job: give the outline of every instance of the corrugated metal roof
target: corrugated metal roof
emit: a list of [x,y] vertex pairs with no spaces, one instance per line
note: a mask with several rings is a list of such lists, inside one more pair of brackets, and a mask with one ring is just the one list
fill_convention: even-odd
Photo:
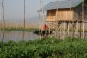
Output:
[[[82,0],[65,0],[63,1],[58,1],[58,8],[62,9],[65,8],[77,7],[78,5],[82,3]],[[57,9],[57,1],[55,2],[51,2],[45,6],[44,5],[44,10],[45,10]]]

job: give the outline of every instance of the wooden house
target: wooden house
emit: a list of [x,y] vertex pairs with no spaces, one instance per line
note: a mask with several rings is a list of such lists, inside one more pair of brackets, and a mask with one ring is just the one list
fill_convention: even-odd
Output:
[[[65,0],[61,1],[58,1],[58,7],[57,6],[57,2],[51,2],[44,7],[44,11],[45,9],[47,11],[47,15],[46,20],[47,22],[52,21],[56,21],[54,20],[61,21],[77,21],[75,20],[81,21],[82,19],[82,2],[84,2],[84,13],[85,11],[84,15],[84,19],[86,22],[87,18],[87,0]],[[57,7],[58,8],[58,12],[57,9]],[[58,17],[58,18],[57,19],[57,17]]]
[[[81,35],[81,38],[84,38],[84,33],[85,27],[84,23],[87,22],[87,0],[63,0],[61,1],[51,2],[46,5],[46,7],[45,5],[43,9],[47,11],[46,19],[47,25],[48,23],[49,28],[54,28],[57,32],[59,29],[60,32],[59,37],[64,37],[61,35],[65,35],[63,36],[68,35],[69,37],[70,31],[71,29],[73,31],[72,35],[76,37],[78,36],[79,38]],[[78,30],[82,31],[80,33],[80,35],[78,35]],[[64,33],[66,32],[62,32],[66,30],[68,32]]]

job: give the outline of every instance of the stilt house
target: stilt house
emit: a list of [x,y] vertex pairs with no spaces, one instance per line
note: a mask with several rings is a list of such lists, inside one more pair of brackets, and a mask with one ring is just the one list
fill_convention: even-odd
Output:
[[[66,35],[70,36],[70,30],[74,31],[72,33],[73,38],[75,35],[75,37],[79,37],[84,38],[84,31],[86,27],[85,27],[84,23],[87,22],[87,0],[59,0],[61,1],[51,2],[46,5],[46,7],[45,5],[43,9],[47,11],[47,15],[46,20],[47,23],[50,28],[54,28],[57,32],[58,30],[60,34],[56,36],[62,37],[63,34],[65,36]],[[81,31],[79,36],[78,32],[80,30]],[[67,32],[65,32],[66,29]],[[50,26],[51,25],[53,26]]]
[[[64,0],[62,1],[58,1],[58,7],[57,6],[57,2],[51,2],[44,7],[44,11],[45,9],[47,11],[47,15],[46,20],[47,22],[52,21],[56,21],[54,20],[61,21],[77,21],[75,20],[81,21],[82,19],[82,2],[84,2],[84,19],[86,22],[87,18],[87,0]],[[57,9],[57,7],[58,8],[58,12]],[[58,20],[57,18],[58,16]]]

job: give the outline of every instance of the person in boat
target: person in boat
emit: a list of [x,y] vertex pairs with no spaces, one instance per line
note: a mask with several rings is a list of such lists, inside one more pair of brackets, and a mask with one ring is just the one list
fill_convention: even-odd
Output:
[[48,37],[49,34],[52,34],[52,32],[45,23],[43,26],[41,26],[40,30],[34,30],[34,32],[33,33],[41,36],[41,38],[45,38]]
[[42,26],[41,33],[42,38],[46,38],[48,35],[48,26],[45,24]]

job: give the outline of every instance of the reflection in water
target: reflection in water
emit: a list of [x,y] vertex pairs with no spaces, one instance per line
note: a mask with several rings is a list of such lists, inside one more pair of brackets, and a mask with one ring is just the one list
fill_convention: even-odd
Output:
[[[73,34],[73,32],[70,32],[68,35],[66,30],[65,32],[63,31],[60,33],[58,30],[58,38],[63,39],[69,36],[71,37],[71,38],[76,36],[76,34]],[[78,38],[82,38],[82,31],[81,33],[81,37],[80,35],[80,31],[79,33],[78,31],[77,36]],[[87,39],[87,32],[84,32],[84,39]],[[52,35],[55,36],[55,32],[54,31]]]
[[[23,32],[21,31],[5,31],[4,35],[5,35],[4,39],[5,37],[4,42],[6,42],[10,40],[18,41],[23,39],[22,38]],[[34,40],[39,38],[41,37],[35,34],[32,33],[34,32],[25,32],[24,36],[24,40],[28,41],[29,40]],[[3,34],[0,30],[0,42],[2,40],[2,36]],[[85,32],[85,39],[87,39],[87,32]],[[70,32],[69,36],[73,37],[72,36],[73,32]],[[61,37],[62,39],[64,35],[64,34],[62,32]],[[80,37],[80,33],[78,31],[78,37]],[[67,32],[65,32],[65,37],[67,37],[67,33],[66,35]],[[59,31],[58,34],[59,36]],[[52,36],[54,35],[53,33]]]
[[[4,36],[5,34],[4,41],[5,42],[11,40],[17,41],[22,40],[22,36],[23,32],[21,31],[5,31]],[[34,34],[31,32],[25,32],[24,39],[24,40],[28,41],[26,40],[32,40],[40,38],[39,37],[39,36]],[[0,30],[0,42],[2,39],[2,32]]]

